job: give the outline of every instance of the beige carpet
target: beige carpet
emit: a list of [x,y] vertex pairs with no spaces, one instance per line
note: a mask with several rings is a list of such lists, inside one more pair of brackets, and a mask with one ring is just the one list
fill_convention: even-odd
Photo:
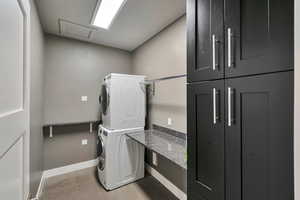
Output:
[[111,191],[107,192],[99,183],[96,174],[96,168],[90,168],[59,176],[54,177],[47,179],[46,184],[44,191],[43,200],[177,200],[177,198],[155,179],[151,176],[147,176],[143,179],[137,182],[129,184],[118,189]]

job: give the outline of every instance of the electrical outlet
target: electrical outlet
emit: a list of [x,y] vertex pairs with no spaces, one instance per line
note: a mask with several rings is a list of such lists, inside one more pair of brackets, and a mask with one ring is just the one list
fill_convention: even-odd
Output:
[[152,152],[152,164],[156,166],[158,165],[157,158],[157,154],[154,152]]
[[167,145],[168,149],[168,151],[172,151],[172,146],[169,142]]
[[171,124],[172,126],[172,118],[168,118],[167,124],[170,126]]
[[82,145],[87,145],[88,140],[87,139],[83,139],[81,142]]
[[83,102],[87,102],[88,101],[88,97],[86,96],[81,96],[81,101]]

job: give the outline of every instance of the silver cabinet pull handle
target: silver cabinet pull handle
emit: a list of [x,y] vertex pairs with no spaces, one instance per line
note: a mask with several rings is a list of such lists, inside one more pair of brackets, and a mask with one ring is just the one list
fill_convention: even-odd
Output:
[[212,36],[212,60],[213,64],[212,62],[213,68],[213,70],[216,70],[216,38],[214,33]]
[[232,90],[231,87],[228,87],[228,126],[230,127],[232,124],[232,118],[231,107],[231,103],[232,99],[231,98],[231,94]]
[[232,67],[232,32],[231,28],[229,28],[227,29],[228,45],[228,68]]
[[234,109],[235,102],[234,98],[235,90],[230,87],[228,87],[228,125],[229,127],[232,126],[235,121],[235,107]]
[[217,122],[217,114],[216,111],[217,113],[216,108],[216,95],[217,91],[216,93],[216,88],[213,88],[213,124],[216,124]]

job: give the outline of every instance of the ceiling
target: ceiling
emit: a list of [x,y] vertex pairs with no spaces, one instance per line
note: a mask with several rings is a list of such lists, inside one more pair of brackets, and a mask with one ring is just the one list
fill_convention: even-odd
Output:
[[157,33],[180,17],[185,14],[185,8],[186,0],[128,0],[118,14],[112,23],[109,30],[101,29],[90,25],[94,10],[98,0],[36,0],[37,7],[43,28],[45,32],[65,37],[68,37],[113,47],[130,51],[135,49]]

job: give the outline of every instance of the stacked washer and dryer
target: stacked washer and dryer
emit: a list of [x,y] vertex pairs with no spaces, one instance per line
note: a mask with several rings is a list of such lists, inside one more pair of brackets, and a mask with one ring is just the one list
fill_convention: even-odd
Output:
[[144,177],[144,147],[140,144],[127,137],[126,133],[136,132],[144,129],[146,112],[146,96],[145,87],[143,83],[145,80],[145,76],[139,76],[123,74],[118,74],[112,73],[105,77],[104,82],[102,86],[100,98],[99,98],[102,110],[102,118],[103,124],[99,126],[98,137],[98,154],[99,158],[98,171],[99,180],[106,190],[112,190],[129,183],[135,181]]

